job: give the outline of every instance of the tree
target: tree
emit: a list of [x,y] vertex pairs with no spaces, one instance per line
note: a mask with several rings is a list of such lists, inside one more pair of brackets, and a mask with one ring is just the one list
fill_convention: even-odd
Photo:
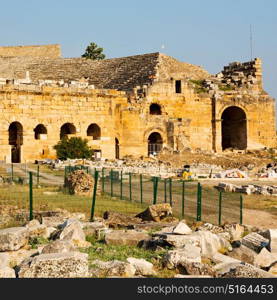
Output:
[[89,159],[91,158],[93,154],[93,150],[88,146],[88,141],[87,139],[83,139],[80,137],[72,137],[69,139],[66,137],[62,138],[58,143],[58,144],[54,146],[55,151],[56,149],[57,157],[61,160],[66,160],[67,158],[72,159],[79,159],[77,158],[85,159]]
[[101,53],[103,52],[103,48],[97,47],[99,46],[95,43],[90,43],[89,46],[87,46],[85,53],[81,56],[88,59],[97,60],[101,60],[105,59],[105,54]]

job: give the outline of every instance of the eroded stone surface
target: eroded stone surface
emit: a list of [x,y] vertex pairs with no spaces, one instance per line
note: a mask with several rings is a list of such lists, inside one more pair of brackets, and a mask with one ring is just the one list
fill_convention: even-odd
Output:
[[28,241],[28,229],[24,227],[12,227],[14,228],[9,228],[0,230],[0,251],[14,251],[19,249],[26,245]]
[[65,252],[67,253],[42,254],[33,258],[28,259],[22,262],[20,269],[18,274],[19,278],[69,278],[88,277],[88,255],[83,253],[75,252]]

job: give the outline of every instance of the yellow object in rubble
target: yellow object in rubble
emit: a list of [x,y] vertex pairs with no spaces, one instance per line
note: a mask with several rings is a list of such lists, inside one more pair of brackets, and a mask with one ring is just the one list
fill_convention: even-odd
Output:
[[190,179],[191,179],[192,173],[187,171],[184,171],[182,175],[182,176],[185,180]]

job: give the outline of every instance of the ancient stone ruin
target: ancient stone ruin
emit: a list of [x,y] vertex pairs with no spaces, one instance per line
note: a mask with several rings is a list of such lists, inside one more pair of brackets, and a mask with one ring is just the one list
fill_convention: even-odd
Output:
[[2,107],[1,127],[2,131],[0,160],[8,162],[19,162],[45,158],[55,158],[54,145],[64,136],[79,136],[88,139],[96,158],[114,159],[131,155],[137,158],[156,155],[163,151],[170,153],[181,153],[187,149],[219,152],[230,148],[240,150],[276,147],[275,118],[275,101],[263,89],[261,59],[243,63],[236,62],[224,67],[223,71],[215,75],[211,75],[202,67],[179,61],[162,53],[154,53],[94,61],[82,58],[61,58],[60,47],[56,45],[43,46],[0,47],[0,100]]

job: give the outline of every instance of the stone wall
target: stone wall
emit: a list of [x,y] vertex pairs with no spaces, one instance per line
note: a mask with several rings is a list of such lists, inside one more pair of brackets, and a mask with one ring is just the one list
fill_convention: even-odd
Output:
[[[116,110],[116,105],[127,106],[127,99],[123,92],[108,90],[95,90],[71,88],[58,88],[46,86],[41,87],[29,85],[4,85],[0,87],[0,111],[1,115],[0,126],[0,159],[9,162],[11,159],[11,145],[9,145],[9,127],[12,122],[19,122],[23,128],[23,144],[21,148],[21,162],[28,161],[45,157],[54,158],[55,154],[53,147],[60,139],[60,129],[63,124],[70,123],[74,125],[76,129],[74,136],[80,136],[89,140],[89,144],[93,149],[102,150],[102,155],[107,158],[115,158],[114,143],[116,135],[116,124],[119,116]],[[101,128],[101,136],[100,140],[93,140],[91,136],[87,136],[87,130],[89,125],[95,123]],[[34,130],[38,124],[44,125],[47,130],[47,137],[39,140],[35,140]]]
[[33,57],[56,58],[62,57],[61,56],[61,49],[60,45],[56,44],[52,45],[44,45],[24,46],[12,46],[0,47],[0,57],[20,57],[24,56]]

